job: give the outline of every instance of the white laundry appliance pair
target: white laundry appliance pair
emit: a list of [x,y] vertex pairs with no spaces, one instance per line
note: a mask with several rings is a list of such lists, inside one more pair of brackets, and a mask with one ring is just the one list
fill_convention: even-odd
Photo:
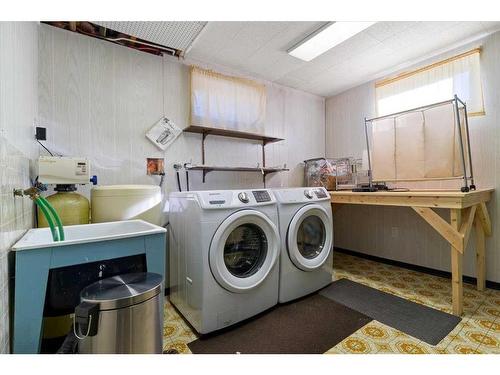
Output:
[[170,270],[170,300],[197,331],[204,334],[224,328],[251,317],[281,302],[286,302],[313,292],[331,283],[331,250],[333,242],[331,209],[327,191],[321,188],[300,189],[260,190],[238,190],[178,192],[170,194],[170,234],[169,238]]

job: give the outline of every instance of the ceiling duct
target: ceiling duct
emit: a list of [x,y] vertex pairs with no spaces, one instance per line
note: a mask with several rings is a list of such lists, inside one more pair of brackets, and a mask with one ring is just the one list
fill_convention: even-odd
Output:
[[91,23],[93,22],[72,22],[64,21],[62,22],[42,22],[52,26],[64,29],[129,47],[145,52],[157,55],[161,55],[166,54],[176,56],[183,56],[187,51],[206,24],[206,22],[117,22],[119,21]]
[[107,22],[103,21],[94,21],[95,24],[126,34],[160,45],[169,47],[181,51],[181,55],[185,54],[208,22],[202,21],[111,21]]

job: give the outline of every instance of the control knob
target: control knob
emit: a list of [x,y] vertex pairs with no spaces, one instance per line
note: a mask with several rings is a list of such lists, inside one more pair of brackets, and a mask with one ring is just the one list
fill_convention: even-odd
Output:
[[309,199],[312,199],[313,198],[313,194],[312,190],[307,189],[304,191],[304,195]]
[[248,194],[244,192],[240,192],[238,195],[239,200],[243,203],[247,203],[249,202],[249,198]]

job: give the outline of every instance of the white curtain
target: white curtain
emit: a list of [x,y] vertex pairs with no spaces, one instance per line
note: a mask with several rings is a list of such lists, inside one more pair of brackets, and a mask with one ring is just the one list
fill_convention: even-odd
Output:
[[[402,115],[371,121],[371,158],[373,177],[374,181],[419,180],[438,178],[446,179],[463,176],[463,166],[460,137],[456,120],[454,104],[450,103],[418,111],[410,112]],[[468,161],[466,134],[464,120],[464,110],[460,109],[462,141],[465,160]]]
[[382,116],[450,99],[457,94],[461,100],[466,102],[469,115],[479,115],[484,114],[483,99],[480,72],[480,50],[476,49],[463,54],[416,70],[376,84],[376,98],[378,115]]
[[266,90],[265,86],[251,80],[223,75],[215,72],[195,67],[191,67],[190,77],[191,81],[191,125],[205,126],[263,134],[266,109]]

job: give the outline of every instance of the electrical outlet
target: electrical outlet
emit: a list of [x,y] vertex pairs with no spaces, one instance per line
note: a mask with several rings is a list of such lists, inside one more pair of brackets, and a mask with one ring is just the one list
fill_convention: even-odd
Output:
[[399,228],[397,227],[392,227],[391,230],[391,234],[392,238],[398,238],[399,236]]
[[46,128],[44,127],[38,127],[38,125],[35,129],[35,139],[38,140],[46,140]]

